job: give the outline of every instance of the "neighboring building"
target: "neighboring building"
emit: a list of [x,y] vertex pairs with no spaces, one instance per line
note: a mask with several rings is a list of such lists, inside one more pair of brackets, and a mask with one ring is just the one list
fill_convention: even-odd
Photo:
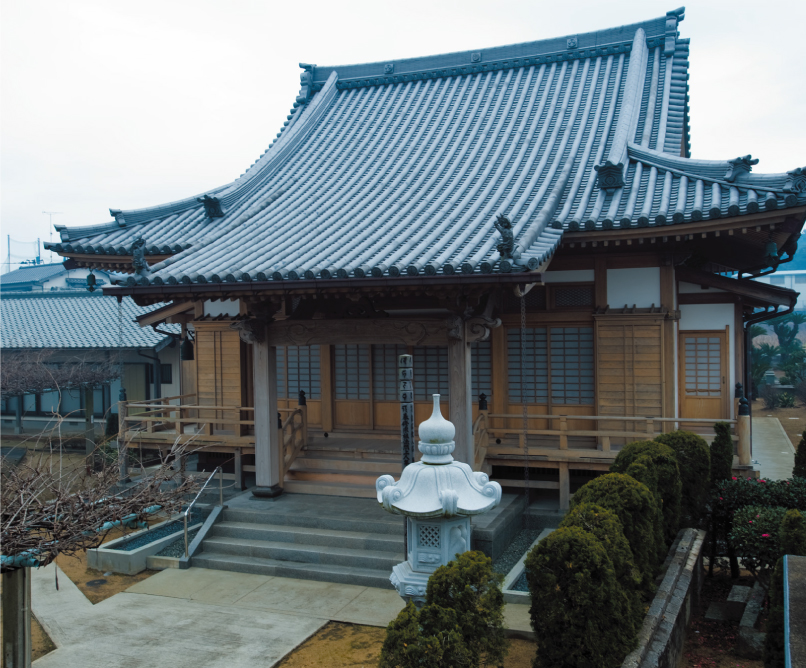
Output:
[[[114,297],[91,294],[84,289],[83,293],[48,292],[37,294],[16,293],[3,295],[0,304],[1,313],[0,336],[3,353],[43,350],[54,351],[47,363],[70,364],[85,361],[108,361],[122,365],[123,381],[130,401],[180,395],[179,347],[176,340],[179,328],[171,324],[162,328],[167,334],[139,327],[135,321],[136,317],[151,309],[138,308],[130,298],[123,298],[120,306]],[[23,431],[34,433],[54,424],[55,414],[66,418],[64,429],[83,431],[85,402],[86,398],[82,391],[75,389],[14,397],[2,400],[2,429],[17,428],[21,419]],[[94,390],[93,413],[99,421],[109,412],[116,412],[121,382],[116,380]],[[159,364],[160,384],[154,384],[155,364]]]
[[806,311],[806,252],[801,251],[801,255],[796,255],[792,262],[780,265],[774,273],[767,276],[756,278],[757,281],[794,290],[800,293],[797,301],[796,310],[801,311]]
[[[25,266],[0,276],[0,293],[19,292],[33,293],[70,290],[81,291],[87,291],[87,276],[89,272],[85,269],[66,269],[63,263],[53,263],[29,266]],[[106,286],[110,285],[108,272],[96,271],[96,287]]]
[[[795,292],[725,275],[738,272],[754,275],[794,255],[806,210],[805,156],[792,156],[793,171],[758,175],[743,145],[720,160],[691,159],[688,93],[689,43],[677,33],[682,9],[648,22],[549,40],[435,56],[337,67],[303,65],[300,91],[281,133],[264,154],[237,180],[205,194],[146,209],[111,212],[115,222],[79,228],[57,227],[61,240],[47,246],[77,266],[126,271],[130,276],[104,294],[129,296],[141,305],[168,304],[140,318],[141,325],[172,321],[195,333],[195,374],[199,420],[209,447],[254,459],[258,497],[288,491],[373,496],[377,453],[393,462],[400,422],[396,357],[407,352],[414,356],[415,423],[430,413],[430,393],[442,393],[445,413],[456,426],[456,457],[522,488],[524,466],[539,467],[532,484],[559,491],[560,506],[567,508],[574,471],[607,471],[621,442],[695,419],[718,420],[734,417],[734,384],[746,377],[744,327],[795,305]],[[299,390],[307,392],[307,419],[318,448],[308,449],[278,435],[274,416],[293,407]],[[485,406],[486,397],[488,420],[474,421]]]

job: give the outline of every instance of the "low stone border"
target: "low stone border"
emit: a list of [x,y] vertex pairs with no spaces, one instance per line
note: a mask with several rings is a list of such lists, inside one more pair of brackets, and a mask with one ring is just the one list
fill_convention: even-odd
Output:
[[694,529],[682,529],[667,555],[665,574],[647,614],[639,634],[639,646],[623,661],[622,668],[676,668],[682,654],[686,629],[691,618],[692,604],[697,605],[703,579],[702,546],[707,532]]
[[529,592],[524,592],[512,589],[510,588],[519,580],[525,569],[525,561],[528,554],[539,542],[556,529],[548,528],[542,531],[507,575],[502,586],[502,590],[505,603],[509,603],[529,605],[531,602],[531,598]]

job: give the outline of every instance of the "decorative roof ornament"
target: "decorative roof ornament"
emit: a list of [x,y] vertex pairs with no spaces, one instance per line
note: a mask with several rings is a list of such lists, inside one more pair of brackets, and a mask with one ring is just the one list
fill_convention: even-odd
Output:
[[139,276],[144,276],[149,273],[148,263],[145,259],[145,250],[146,242],[142,237],[138,237],[133,243],[131,247],[132,265],[135,274]]
[[665,57],[673,56],[675,51],[677,36],[677,24],[685,18],[685,8],[681,7],[677,9],[667,12],[665,26],[664,53]]
[[610,160],[606,160],[603,165],[595,165],[594,168],[598,175],[598,184],[600,189],[605,191],[611,193],[620,188],[624,187],[623,169],[624,167],[623,163],[613,164]]
[[313,87],[314,72],[316,64],[299,63],[299,67],[304,70],[300,75],[300,90],[295,102],[295,106],[304,105],[310,100],[314,92]]
[[87,289],[91,294],[96,290],[96,286],[97,282],[96,277],[92,271],[86,276]]
[[725,180],[732,183],[748,173],[752,170],[752,166],[758,164],[759,159],[752,159],[752,156],[749,154],[745,156],[740,156],[735,159],[728,161],[728,168],[725,176]]
[[123,215],[122,210],[117,209],[113,209],[109,209],[110,214],[114,217],[117,223],[121,227],[126,227],[126,222]]
[[395,66],[394,63],[388,63],[384,65],[384,74],[389,75],[394,73]]
[[567,49],[577,49],[578,47],[578,37],[576,36],[571,36],[566,39]]
[[802,167],[786,172],[787,176],[786,182],[783,188],[783,192],[794,193],[799,193],[806,192],[806,167]]
[[514,234],[512,230],[512,223],[504,214],[498,214],[496,219],[494,225],[502,237],[502,241],[496,247],[500,255],[502,260],[512,260],[515,246]]
[[208,196],[207,194],[196,200],[204,205],[206,216],[211,219],[224,217],[224,215],[219,198]]

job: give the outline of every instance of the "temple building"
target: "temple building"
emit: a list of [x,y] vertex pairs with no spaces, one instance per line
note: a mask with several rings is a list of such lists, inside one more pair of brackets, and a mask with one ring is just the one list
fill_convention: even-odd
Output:
[[302,64],[301,86],[280,132],[257,161],[232,183],[177,201],[139,210],[111,210],[114,222],[83,227],[57,227],[62,239],[46,246],[67,259],[69,266],[118,272],[123,278],[102,292],[159,307],[138,319],[143,327],[178,322],[183,329],[181,393],[137,405],[125,420],[132,444],[170,445],[176,438],[194,440],[213,456],[235,460],[232,475],[242,484],[254,473],[256,496],[308,492],[375,497],[374,480],[399,458],[398,354],[413,354],[416,423],[429,417],[432,393],[443,396],[442,413],[456,425],[454,457],[514,490],[530,482],[566,507],[578,476],[607,469],[624,441],[687,426],[709,433],[714,421],[736,418],[736,385],[746,382],[747,326],[794,308],[798,292],[752,280],[792,261],[806,213],[806,156],[794,156],[788,173],[763,174],[738,137],[734,154],[711,160],[692,158],[689,107],[689,41],[679,35],[683,9],[641,23],[540,41],[433,56],[344,66]]

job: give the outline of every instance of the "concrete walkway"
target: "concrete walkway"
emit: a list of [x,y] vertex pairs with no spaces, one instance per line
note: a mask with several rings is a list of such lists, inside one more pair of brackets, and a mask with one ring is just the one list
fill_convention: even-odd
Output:
[[778,418],[752,416],[752,459],[758,462],[761,478],[774,480],[791,478],[794,465],[794,458],[795,450],[789,438],[783,428]]
[[[54,564],[32,573],[32,605],[34,613],[58,648],[35,663],[36,668],[143,668],[170,664],[171,668],[271,666],[330,620],[385,627],[403,607],[402,599],[393,590],[194,568],[183,570],[167,569],[94,606],[60,570],[59,591],[54,590]],[[511,636],[532,637],[527,605],[506,605],[504,622]]]

